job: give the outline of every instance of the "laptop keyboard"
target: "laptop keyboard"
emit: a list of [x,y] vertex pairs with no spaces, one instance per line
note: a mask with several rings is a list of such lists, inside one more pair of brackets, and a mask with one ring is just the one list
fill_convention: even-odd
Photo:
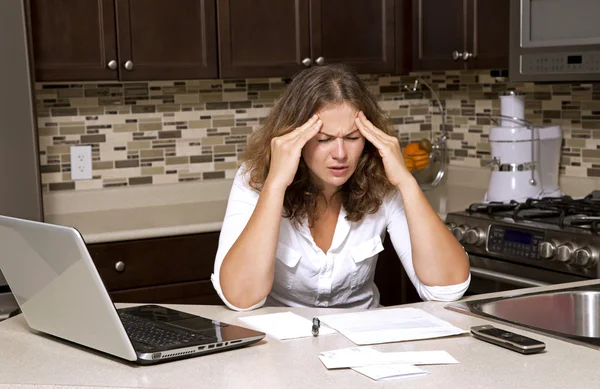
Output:
[[131,340],[150,346],[163,348],[173,346],[184,346],[189,343],[212,339],[214,338],[197,333],[188,332],[166,329],[149,320],[130,314],[119,312],[119,315],[126,331]]

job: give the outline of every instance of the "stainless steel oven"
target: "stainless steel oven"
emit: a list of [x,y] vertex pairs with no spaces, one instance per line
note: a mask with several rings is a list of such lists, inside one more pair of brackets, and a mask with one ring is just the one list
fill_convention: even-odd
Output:
[[510,0],[510,55],[509,76],[512,81],[536,81],[540,82],[553,81],[589,81],[600,80],[600,24],[598,20],[600,13],[600,0]]
[[471,282],[466,294],[471,295],[489,293],[524,288],[579,281],[586,280],[586,278],[533,267],[520,265],[516,263],[501,261],[497,259],[475,255],[469,255],[471,270]]
[[600,278],[600,199],[590,195],[583,199],[573,199],[567,196],[554,198],[529,199],[522,203],[492,203],[472,204],[467,211],[449,213],[446,218],[446,224],[463,246],[469,255],[471,270],[471,284],[467,294],[478,294]]

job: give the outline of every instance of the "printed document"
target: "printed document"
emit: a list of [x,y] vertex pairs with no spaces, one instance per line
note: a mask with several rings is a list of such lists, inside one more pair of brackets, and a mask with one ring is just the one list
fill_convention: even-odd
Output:
[[420,309],[412,308],[391,308],[330,315],[319,316],[321,322],[336,330],[358,345],[363,345],[403,341],[433,338],[457,335],[467,332]]
[[375,365],[396,364],[424,365],[443,364],[458,364],[458,361],[445,351],[417,351],[395,352],[381,352],[369,346],[354,347],[322,352],[319,358],[327,369],[351,368]]
[[385,365],[375,365],[351,368],[353,370],[374,380],[385,380],[394,378],[411,377],[415,377],[428,374],[429,372],[413,365],[403,364],[387,364]]
[[[261,331],[281,340],[312,336],[312,321],[291,312],[284,312],[272,314],[258,315],[240,317],[239,319],[253,328]],[[337,332],[322,325],[319,330],[319,336]]]

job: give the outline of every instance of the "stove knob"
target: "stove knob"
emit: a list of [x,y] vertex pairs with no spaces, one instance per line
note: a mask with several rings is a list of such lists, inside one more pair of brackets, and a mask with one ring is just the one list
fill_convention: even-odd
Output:
[[556,248],[554,244],[550,242],[541,242],[538,249],[539,251],[539,256],[543,259],[550,259],[554,256],[556,252]]
[[452,231],[456,226],[456,224],[452,222],[447,222],[449,223],[445,223],[445,225],[448,229],[448,230],[452,232]]
[[467,231],[465,235],[465,239],[466,243],[474,245],[480,245],[485,242],[486,236],[485,231],[480,228],[476,227],[468,230]]
[[566,244],[558,246],[556,250],[556,257],[558,261],[566,263],[570,261],[574,250],[573,244],[567,243]]
[[461,225],[453,228],[452,227],[452,232],[453,234],[459,242],[462,242],[466,231],[469,227],[465,225]]
[[598,259],[598,253],[594,250],[588,247],[575,250],[573,263],[576,265],[586,267],[592,267],[597,263]]

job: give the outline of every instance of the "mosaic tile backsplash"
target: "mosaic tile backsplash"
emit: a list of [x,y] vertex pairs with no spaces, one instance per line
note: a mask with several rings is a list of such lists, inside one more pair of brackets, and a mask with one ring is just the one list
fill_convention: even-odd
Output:
[[[260,124],[287,83],[281,78],[261,79],[165,81],[134,83],[36,84],[36,90],[42,182],[44,191],[65,190],[95,190],[109,187],[171,183],[233,177],[248,137]],[[500,113],[499,93],[508,90],[516,90],[526,94],[526,119],[537,124],[560,124],[563,130],[561,173],[570,176],[600,176],[600,84],[550,84],[512,83],[491,77],[488,71],[449,71],[445,72],[414,73],[404,76],[362,75],[378,97],[380,105],[390,117],[403,144],[426,137],[434,138],[440,133],[441,117],[427,90],[414,92],[403,89],[417,77],[431,84],[438,93],[447,112],[448,145],[451,165],[485,166],[490,158],[488,139],[490,120],[486,115]],[[92,145],[93,179],[72,181],[70,173],[70,149],[71,145]]]

